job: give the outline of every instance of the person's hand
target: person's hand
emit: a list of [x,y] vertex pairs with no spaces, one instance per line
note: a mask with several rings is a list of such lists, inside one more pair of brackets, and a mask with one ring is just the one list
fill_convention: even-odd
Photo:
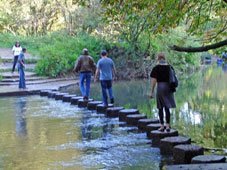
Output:
[[154,93],[152,91],[149,97],[152,99],[154,98]]
[[94,83],[98,82],[97,81],[97,78],[94,78]]

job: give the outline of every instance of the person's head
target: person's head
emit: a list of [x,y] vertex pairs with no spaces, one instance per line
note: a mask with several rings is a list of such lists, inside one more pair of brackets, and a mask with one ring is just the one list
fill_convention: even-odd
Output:
[[166,60],[165,55],[164,53],[159,53],[157,56],[157,60],[159,61],[164,60]]
[[82,54],[85,55],[89,55],[88,49],[86,48],[84,48]]
[[26,53],[27,49],[26,48],[22,48],[22,52],[25,53]]
[[106,57],[107,55],[107,51],[106,50],[102,50],[101,53],[101,57]]
[[16,41],[15,45],[16,47],[20,47],[20,45],[19,41]]

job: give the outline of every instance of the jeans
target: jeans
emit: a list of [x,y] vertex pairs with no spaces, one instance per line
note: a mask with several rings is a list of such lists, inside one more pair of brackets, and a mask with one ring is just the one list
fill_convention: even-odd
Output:
[[15,58],[14,59],[12,71],[13,73],[15,70],[15,69],[18,59],[18,55],[13,57]]
[[21,88],[25,89],[26,87],[25,81],[25,77],[24,68],[22,67],[20,67],[18,68],[19,72],[19,88]]
[[[90,91],[91,76],[93,74],[90,72],[81,72],[80,75],[80,82],[79,87],[80,85],[80,90],[82,94],[83,97],[89,97]],[[86,81],[86,89],[84,86],[84,81]]]
[[112,86],[112,80],[102,80],[100,81],[101,83],[102,92],[103,102],[105,106],[108,106],[108,98],[106,89],[107,90],[108,90],[109,95],[110,99],[111,99],[115,98],[113,97]]

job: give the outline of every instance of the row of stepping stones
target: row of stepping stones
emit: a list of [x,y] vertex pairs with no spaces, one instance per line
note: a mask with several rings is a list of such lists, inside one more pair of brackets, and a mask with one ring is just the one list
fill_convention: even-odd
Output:
[[114,107],[113,104],[109,104],[106,108],[101,101],[93,101],[93,99],[85,100],[80,96],[74,95],[70,95],[66,93],[61,93],[57,91],[44,90],[40,92],[40,96],[46,96],[49,98],[53,98],[56,100],[61,100],[64,102],[69,102],[73,105],[78,105],[79,108],[83,108],[87,107],[88,110],[95,110],[99,113],[106,114],[107,117],[116,118],[118,117],[120,121],[126,122],[128,125],[137,126],[142,132],[146,132],[148,138],[152,140],[152,147],[160,147],[160,153],[163,155],[172,155],[175,164],[179,164],[202,163],[222,163],[226,161],[225,156],[213,155],[204,155],[204,148],[197,145],[191,144],[191,138],[183,136],[179,136],[177,130],[172,129],[168,132],[162,132],[158,130],[161,126],[158,119],[147,119],[146,115],[140,114],[137,109],[125,109],[122,107]]

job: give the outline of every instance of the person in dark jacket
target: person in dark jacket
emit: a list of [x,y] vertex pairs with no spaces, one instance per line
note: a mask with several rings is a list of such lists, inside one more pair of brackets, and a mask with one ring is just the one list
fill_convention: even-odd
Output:
[[[74,71],[79,72],[80,74],[80,80],[79,87],[80,85],[80,90],[84,99],[84,100],[88,100],[90,93],[90,84],[91,80],[92,72],[94,73],[96,69],[96,65],[92,57],[90,55],[89,57],[88,49],[84,48],[86,49],[83,49],[83,53],[78,59],[76,62],[74,69]],[[86,80],[86,88],[84,87],[84,83]]]
[[158,129],[161,131],[164,131],[164,129],[163,110],[165,110],[166,126],[166,130],[167,132],[170,131],[170,108],[175,108],[176,106],[173,92],[172,91],[169,84],[170,71],[171,67],[166,61],[165,55],[163,53],[159,53],[161,54],[158,54],[158,63],[152,70],[150,75],[151,79],[151,98],[155,97],[154,96],[154,90],[157,83],[157,94],[156,92],[157,107],[159,111],[159,117],[161,125],[162,126]]

